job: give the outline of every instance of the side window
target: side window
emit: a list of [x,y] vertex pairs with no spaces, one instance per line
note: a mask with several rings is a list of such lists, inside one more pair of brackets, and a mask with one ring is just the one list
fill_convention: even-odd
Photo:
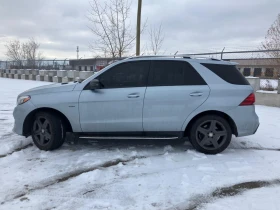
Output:
[[[249,83],[241,73],[237,70],[236,66],[232,65],[214,64],[204,63],[202,63],[200,64],[207,68],[222,79],[227,82],[232,84],[239,85],[249,85]],[[244,73],[246,72],[246,68],[244,68]],[[250,72],[250,67],[249,70]]]
[[181,61],[153,61],[152,64],[152,72],[151,81],[149,82],[149,86],[173,86],[194,85],[206,85],[206,83],[202,77],[199,74],[189,63]]
[[118,88],[137,87],[143,87],[147,86],[147,82],[149,71],[150,62],[148,61],[137,61],[135,62],[129,62],[117,65],[108,70],[102,74],[97,78],[105,88]]

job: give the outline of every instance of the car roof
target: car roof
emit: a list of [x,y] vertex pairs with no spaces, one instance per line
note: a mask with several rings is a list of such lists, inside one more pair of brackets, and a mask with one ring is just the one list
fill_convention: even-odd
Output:
[[130,57],[123,60],[127,61],[131,61],[146,60],[177,60],[191,62],[204,63],[213,64],[232,65],[236,65],[239,63],[222,60],[212,58],[198,57],[191,57],[186,55],[182,55],[166,56],[162,55],[164,56],[138,56]]

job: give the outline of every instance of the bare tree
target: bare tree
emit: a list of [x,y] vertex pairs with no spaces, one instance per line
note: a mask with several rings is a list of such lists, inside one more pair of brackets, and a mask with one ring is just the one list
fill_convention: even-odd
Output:
[[[265,40],[262,44],[262,48],[266,50],[277,50],[275,51],[270,51],[266,53],[273,59],[269,59],[272,60],[267,62],[272,63],[277,63],[278,66],[280,63],[280,50],[279,52],[280,46],[280,14],[278,14],[278,17],[270,27],[267,32],[266,37],[265,35]],[[280,70],[278,67],[278,75],[280,75]]]
[[156,55],[159,53],[163,44],[165,36],[164,38],[164,36],[162,28],[162,24],[161,24],[157,27],[151,27],[149,31],[150,41],[150,47],[153,54]]
[[28,66],[34,68],[36,65],[36,60],[37,60],[41,61],[43,58],[42,53],[38,51],[40,46],[40,45],[34,38],[30,38],[27,42],[23,43],[22,43],[18,40],[13,40],[7,43],[6,46],[7,52],[6,50],[6,55],[8,58],[8,60],[11,60],[15,62],[17,66],[22,66],[23,64],[23,60],[26,60],[26,66]]
[[20,66],[22,65],[23,53],[21,44],[19,40],[13,40],[11,41],[10,41],[5,45],[6,49],[6,55],[8,58],[8,59],[13,61],[16,62],[16,65]]
[[91,23],[89,27],[93,33],[97,38],[91,46],[91,50],[96,50],[106,55],[113,57],[121,57],[127,52],[131,49],[136,38],[135,33],[133,33],[129,21],[130,12],[131,8],[131,0],[108,0],[104,2],[96,0],[92,0],[90,3],[90,9],[89,13],[88,18]]

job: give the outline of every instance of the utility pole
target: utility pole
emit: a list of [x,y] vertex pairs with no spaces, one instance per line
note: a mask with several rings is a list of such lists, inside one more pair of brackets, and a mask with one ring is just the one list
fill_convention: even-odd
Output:
[[141,26],[141,14],[142,4],[142,0],[138,0],[138,5],[137,20],[137,26],[136,41],[136,56],[139,56],[140,54],[140,42]]
[[79,46],[77,46],[77,51],[76,49],[77,55],[77,61],[79,58]]

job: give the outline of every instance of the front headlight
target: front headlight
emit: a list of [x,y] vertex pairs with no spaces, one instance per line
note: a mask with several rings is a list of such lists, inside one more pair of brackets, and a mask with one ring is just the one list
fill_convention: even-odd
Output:
[[29,96],[22,96],[18,98],[17,101],[17,105],[20,105],[30,100],[32,98]]

